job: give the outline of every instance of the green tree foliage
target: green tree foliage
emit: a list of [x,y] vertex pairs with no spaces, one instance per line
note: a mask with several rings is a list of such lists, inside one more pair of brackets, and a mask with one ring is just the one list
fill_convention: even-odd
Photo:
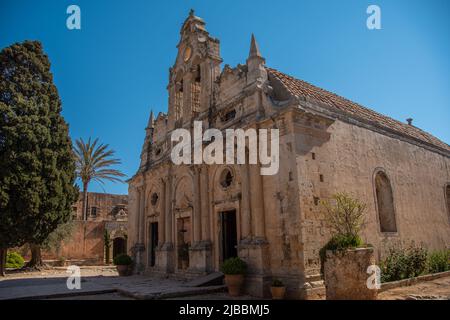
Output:
[[366,208],[366,205],[357,199],[353,198],[348,193],[338,193],[333,195],[331,201],[322,201],[321,204],[324,209],[323,211],[326,224],[330,229],[333,235],[350,236],[357,236],[359,233],[364,222],[364,212]]
[[321,265],[321,272],[323,272],[324,265],[326,258],[326,251],[329,250],[333,251],[344,250],[350,248],[355,248],[360,247],[364,244],[359,235],[359,234],[364,223],[364,214],[366,207],[366,205],[350,195],[346,193],[338,193],[333,195],[331,201],[321,201],[322,209],[325,223],[330,230],[333,237],[320,249],[319,254]]
[[22,245],[26,242],[40,244],[61,224],[67,222],[71,215],[72,205],[77,198],[78,192],[75,186],[75,166],[71,141],[68,134],[68,126],[61,114],[61,102],[50,71],[50,63],[39,42],[33,41],[26,41],[3,49],[0,53],[0,219],[0,249]]
[[74,223],[72,219],[67,222],[59,225],[48,237],[42,244],[41,249],[52,251],[59,252],[63,243],[67,243],[71,238],[73,233],[74,227]]
[[91,142],[91,138],[86,142],[81,139],[77,139],[74,151],[76,158],[76,170],[77,176],[81,179],[83,188],[83,219],[87,219],[87,194],[89,185],[92,180],[103,184],[105,180],[115,182],[123,182],[120,178],[126,176],[118,170],[110,168],[111,166],[121,164],[120,160],[114,158],[115,151],[109,148],[109,144],[98,144],[98,138]]

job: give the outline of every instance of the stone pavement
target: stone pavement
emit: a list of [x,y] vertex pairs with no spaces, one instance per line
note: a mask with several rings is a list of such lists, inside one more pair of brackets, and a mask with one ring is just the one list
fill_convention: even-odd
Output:
[[450,300],[450,276],[440,278],[428,281],[422,282],[409,286],[395,288],[382,292],[378,295],[378,299],[383,300]]
[[60,298],[71,296],[79,296],[96,295],[116,293],[135,299],[156,299],[173,298],[192,295],[205,294],[224,291],[224,286],[193,287],[189,286],[187,282],[178,280],[137,275],[126,277],[119,277],[115,271],[110,269],[100,269],[100,275],[97,271],[92,272],[92,268],[81,268],[81,289],[68,290],[66,283],[69,274],[66,274],[64,268],[57,268],[61,270],[53,270],[41,273],[15,274],[8,275],[5,279],[0,279],[0,300],[9,299],[37,299]]
[[[69,290],[66,285],[68,275],[65,268],[54,268],[41,271],[10,273],[4,278],[0,278],[0,300],[7,299],[60,299],[83,300],[112,300],[135,299],[174,299],[201,300],[205,299],[222,300],[232,300],[226,292],[224,286],[195,287],[189,286],[189,282],[173,279],[143,276],[118,277],[115,267],[101,267],[81,267],[81,290]],[[450,300],[450,276],[419,283],[409,286],[390,289],[379,294],[377,299],[384,300],[420,300],[427,299]],[[240,296],[235,299],[254,299],[249,296]]]

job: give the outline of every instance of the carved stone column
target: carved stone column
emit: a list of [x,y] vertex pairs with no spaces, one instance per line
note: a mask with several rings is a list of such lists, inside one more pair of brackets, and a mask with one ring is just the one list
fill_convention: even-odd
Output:
[[246,292],[249,294],[262,297],[269,296],[270,278],[270,268],[268,256],[268,243],[265,234],[264,200],[263,189],[263,180],[260,174],[260,166],[256,164],[249,165],[250,175],[250,183],[251,221],[253,224],[253,237],[251,241],[241,241],[238,247],[238,255],[248,263],[248,272],[246,276]]
[[201,210],[200,187],[200,177],[199,168],[195,167],[193,169],[194,174],[193,185],[194,204],[193,213],[193,240],[194,244],[198,243],[201,239]]
[[145,200],[145,192],[143,187],[140,187],[137,192],[138,195],[137,199],[138,207],[136,211],[136,227],[137,241],[133,249],[133,253],[135,262],[134,267],[134,273],[138,273],[142,272],[144,268],[142,256],[145,249],[143,241],[144,235],[144,225],[143,227],[144,222]]
[[251,195],[250,191],[249,174],[249,165],[247,160],[246,164],[242,165],[241,177],[242,181],[241,200],[242,203],[241,208],[241,241],[245,242],[249,242],[251,239],[251,214],[250,199]]
[[212,267],[212,262],[210,233],[209,204],[207,166],[199,168],[197,168],[194,180],[194,192],[195,202],[194,206],[198,206],[198,210],[194,209],[194,236],[196,233],[198,238],[194,238],[194,242],[190,249],[190,264],[188,272],[198,274],[208,273]]
[[162,246],[165,242],[165,230],[166,210],[166,196],[167,198],[166,191],[166,186],[165,188],[166,183],[165,181],[161,179],[161,184],[162,188],[161,192],[160,207],[158,229],[158,247],[162,247]]
[[250,191],[251,199],[251,214],[253,219],[254,227],[254,235],[256,240],[265,240],[265,227],[264,206],[263,187],[263,183],[262,178],[260,174],[260,168],[259,164],[253,164],[249,165],[250,169],[250,183],[251,193]]
[[200,176],[201,211],[202,229],[202,240],[210,241],[211,239],[210,225],[209,198],[209,191],[208,186],[209,182],[208,175],[208,168],[205,164],[205,166],[201,167]]
[[140,195],[140,201],[139,222],[139,243],[144,244],[145,239],[145,228],[146,200],[146,188],[145,183],[141,190]]
[[167,174],[167,179],[165,184],[164,182],[164,212],[161,212],[161,215],[164,215],[163,223],[164,233],[164,241],[157,252],[156,265],[156,269],[163,273],[170,273],[174,271],[174,265],[175,261],[174,252],[174,248],[172,236],[172,220],[173,222],[172,214],[172,193],[171,189],[172,179],[172,174],[170,169]]

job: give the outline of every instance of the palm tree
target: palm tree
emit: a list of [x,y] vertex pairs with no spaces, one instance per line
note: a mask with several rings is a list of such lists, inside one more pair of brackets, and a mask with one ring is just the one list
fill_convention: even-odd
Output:
[[95,181],[104,184],[104,181],[123,182],[120,178],[126,175],[118,170],[109,167],[122,163],[119,159],[113,158],[115,151],[107,148],[110,146],[107,144],[98,144],[98,138],[91,143],[91,139],[90,137],[86,144],[81,138],[76,140],[74,151],[76,159],[76,170],[77,176],[81,179],[83,190],[82,189],[83,195],[83,219],[87,221],[87,195],[89,183]]

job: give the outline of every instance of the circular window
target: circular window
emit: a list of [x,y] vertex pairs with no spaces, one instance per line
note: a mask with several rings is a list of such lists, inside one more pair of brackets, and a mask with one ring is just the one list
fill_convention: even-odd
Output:
[[232,173],[229,169],[225,169],[221,174],[220,179],[220,183],[223,188],[228,188],[233,182],[234,177],[233,177]]
[[158,201],[158,197],[159,198],[157,193],[153,193],[151,197],[151,203],[154,207],[157,203]]

